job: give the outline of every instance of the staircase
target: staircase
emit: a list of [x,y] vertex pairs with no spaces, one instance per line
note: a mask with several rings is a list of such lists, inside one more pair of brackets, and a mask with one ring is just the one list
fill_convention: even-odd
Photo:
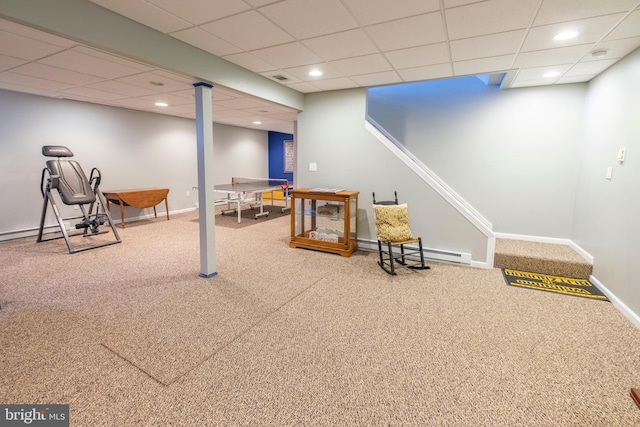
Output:
[[568,245],[505,239],[496,239],[494,263],[495,268],[504,268],[571,278],[584,279],[588,280],[592,273],[592,265],[576,252]]

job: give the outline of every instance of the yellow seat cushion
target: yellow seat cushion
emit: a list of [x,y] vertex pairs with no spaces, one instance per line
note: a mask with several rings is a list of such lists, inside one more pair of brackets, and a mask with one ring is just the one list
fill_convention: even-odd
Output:
[[394,242],[410,240],[414,238],[411,232],[409,218],[407,203],[396,205],[373,205],[376,228],[377,239],[383,242]]

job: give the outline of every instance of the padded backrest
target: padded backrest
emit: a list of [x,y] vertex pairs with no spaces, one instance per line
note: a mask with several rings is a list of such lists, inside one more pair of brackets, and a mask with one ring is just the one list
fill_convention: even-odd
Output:
[[72,157],[73,153],[65,146],[42,146],[42,154],[47,157]]
[[85,204],[94,203],[96,199],[95,195],[88,180],[81,167],[75,160],[57,159],[55,160],[50,160],[46,162],[47,167],[51,176],[59,176],[59,180],[57,188],[61,199],[65,205],[70,205]]

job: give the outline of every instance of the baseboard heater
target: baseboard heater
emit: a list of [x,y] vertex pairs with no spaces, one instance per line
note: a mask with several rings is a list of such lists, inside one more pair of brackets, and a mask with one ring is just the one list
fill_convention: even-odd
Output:
[[[471,265],[471,254],[427,248],[423,247],[423,251],[425,258],[437,261],[467,265]],[[377,241],[374,241],[358,239],[358,249],[378,252],[378,245]],[[410,245],[407,245],[408,248],[414,248]]]

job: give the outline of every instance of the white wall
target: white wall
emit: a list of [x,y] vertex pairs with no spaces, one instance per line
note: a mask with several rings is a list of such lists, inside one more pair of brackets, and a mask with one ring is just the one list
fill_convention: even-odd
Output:
[[[640,314],[640,288],[637,281],[640,276],[639,250],[640,234],[640,198],[639,194],[640,176],[640,48],[617,63],[591,82],[586,103],[586,113],[583,127],[583,142],[580,159],[580,165],[572,239],[595,257],[593,275],[634,312]],[[626,159],[622,164],[616,160],[618,148],[626,148]],[[612,180],[605,179],[607,166],[613,168]]]
[[[14,232],[38,228],[43,201],[40,191],[41,174],[47,159],[41,153],[42,145],[63,145],[69,147],[87,175],[94,166],[101,171],[103,179],[101,186],[102,190],[159,187],[169,187],[169,209],[173,212],[196,208],[197,195],[192,188],[197,185],[196,133],[194,120],[66,100],[61,100],[0,90],[0,175],[4,183],[0,187],[0,239],[10,237]],[[268,172],[268,132],[214,124],[214,175],[216,183],[229,183],[233,175],[266,176]],[[147,215],[154,211],[126,208],[125,215],[130,218]],[[165,209],[162,203],[157,208],[161,214]],[[52,224],[52,215],[50,211],[47,217]]]
[[[378,200],[393,199],[393,191],[397,190],[401,202],[408,202],[412,231],[423,239],[424,246],[428,248],[471,254],[474,261],[485,261],[487,253],[487,239],[433,190],[399,160],[364,127],[366,108],[366,89],[352,89],[329,92],[306,94],[305,109],[298,117],[297,138],[297,156],[296,187],[336,187],[359,191],[358,239],[375,240],[375,226],[372,213],[372,191]],[[307,165],[312,162],[317,164],[317,172],[310,172]]]
[[[571,234],[577,174],[585,84],[503,90],[485,85],[479,78],[465,78],[370,90],[369,114],[386,128],[402,144],[492,223],[495,232],[546,237],[569,238]],[[404,116],[402,120],[395,119],[400,110]],[[397,123],[389,123],[389,116]]]

